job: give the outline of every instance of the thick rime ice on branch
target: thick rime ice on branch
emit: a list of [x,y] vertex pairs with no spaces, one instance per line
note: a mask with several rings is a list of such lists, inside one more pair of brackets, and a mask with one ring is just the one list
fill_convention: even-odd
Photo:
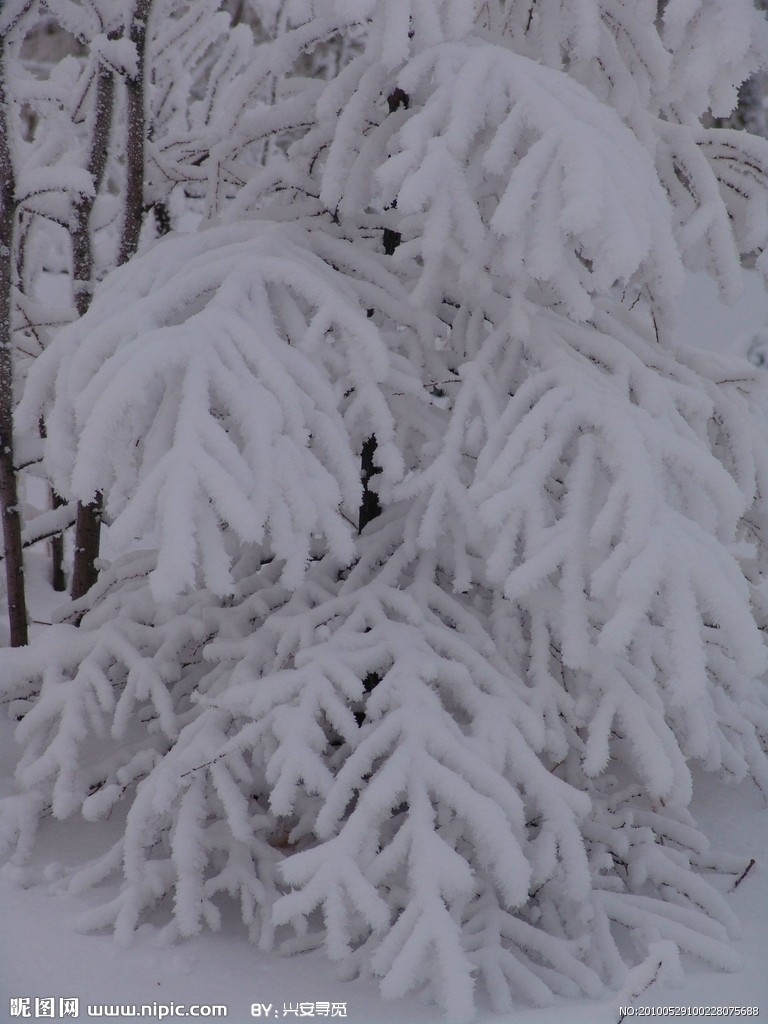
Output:
[[156,597],[171,597],[200,580],[216,594],[231,590],[229,535],[241,544],[258,543],[284,563],[283,578],[289,586],[299,585],[316,537],[345,564],[355,552],[348,518],[355,516],[362,494],[353,436],[360,433],[354,413],[339,408],[345,392],[354,389],[385,452],[393,437],[392,417],[380,388],[388,370],[388,352],[348,281],[311,253],[311,243],[301,230],[274,230],[263,224],[246,224],[164,241],[145,257],[110,277],[86,316],[68,328],[35,364],[18,422],[34,424],[45,409],[52,446],[47,456],[58,492],[88,502],[98,490],[106,493],[112,543],[123,550],[137,543],[158,543],[159,561],[150,578]]
[[[149,151],[152,182],[175,152],[208,218],[194,234],[164,238],[99,285],[89,313],[59,333],[32,368],[16,421],[21,431],[47,421],[44,468],[64,499],[103,497],[111,563],[92,590],[29,648],[2,654],[2,692],[19,721],[18,793],[0,803],[0,837],[21,863],[45,814],[96,821],[122,804],[126,823],[115,847],[71,876],[77,890],[117,875],[120,890],[84,922],[127,939],[148,913],[165,910],[169,937],[220,927],[222,893],[235,898],[254,942],[290,952],[322,946],[344,975],[373,974],[388,998],[424,989],[455,1022],[470,1019],[477,985],[499,1010],[613,989],[636,993],[659,963],[676,972],[681,952],[733,970],[734,915],[705,872],[734,866],[709,850],[689,811],[694,767],[768,788],[766,666],[768,438],[754,407],[759,373],[744,363],[675,347],[673,304],[685,267],[707,269],[726,295],[738,288],[740,252],[764,250],[768,231],[768,143],[700,123],[704,112],[721,113],[757,62],[765,27],[746,0],[669,0],[661,11],[647,0],[387,0],[294,6],[218,97],[216,109],[236,126],[197,163],[184,148]],[[209,68],[242,67],[247,39],[237,33]]]

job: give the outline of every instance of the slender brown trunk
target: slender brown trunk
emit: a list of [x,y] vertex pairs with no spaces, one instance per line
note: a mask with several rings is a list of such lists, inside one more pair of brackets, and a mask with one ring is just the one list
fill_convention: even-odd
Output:
[[[125,212],[118,253],[118,266],[126,262],[136,253],[143,219],[144,156],[146,127],[144,87],[144,64],[147,22],[152,0],[137,0],[128,36],[136,47],[138,58],[137,74],[126,81],[127,122],[126,155]],[[75,555],[71,595],[75,599],[82,597],[98,578],[97,560],[100,552],[100,531],[102,512],[102,495],[98,492],[91,503],[78,505],[75,540]],[[100,107],[98,95],[94,139],[102,116],[101,135],[105,145],[99,150],[106,157],[109,128],[112,118],[112,93],[106,94],[106,86]],[[88,235],[88,259],[91,266],[90,235],[86,230],[83,235]],[[101,75],[100,84],[107,76]]]
[[[63,593],[66,589],[66,576],[64,568],[64,537],[62,532],[56,534],[50,539],[51,551],[51,584],[54,591]],[[67,502],[51,487],[50,492],[51,509],[56,509],[64,506]]]
[[381,469],[375,465],[374,459],[377,448],[377,443],[375,435],[371,435],[363,444],[361,456],[361,479],[363,487],[363,494],[359,510],[358,523],[358,533],[361,533],[367,524],[380,515],[382,510],[377,493],[370,486],[371,477],[381,473]]
[[145,104],[145,78],[144,73],[147,25],[152,0],[136,0],[129,38],[134,43],[138,55],[137,74],[126,81],[127,115],[125,213],[118,257],[119,265],[127,262],[136,252],[143,220],[144,204],[143,200],[146,127]]
[[[50,539],[51,567],[51,584],[53,589],[58,592],[66,591],[66,580],[64,568],[64,545],[63,532],[53,534]],[[67,502],[50,486],[49,493],[50,508],[54,510],[64,506]],[[41,417],[39,421],[39,429],[40,437],[45,440],[47,433],[44,419]]]
[[15,177],[9,143],[5,83],[5,45],[0,39],[0,500],[4,548],[11,647],[24,646],[28,641],[28,629],[17,474],[14,464],[13,419],[14,404],[13,397],[14,374],[11,323],[13,272],[14,230],[16,208],[15,197]]
[[92,503],[78,503],[75,531],[75,546],[71,595],[75,600],[83,596],[98,579],[97,561],[100,549],[100,531],[102,511],[102,494],[98,491]]
[[[94,285],[93,275],[94,271],[90,219],[94,202],[102,183],[108,158],[110,130],[112,125],[114,102],[114,77],[111,71],[101,68],[96,85],[94,124],[88,166],[94,182],[94,197],[82,197],[75,209],[75,228],[72,237],[75,301],[79,315],[84,315],[90,306]],[[100,528],[102,508],[101,494],[97,494],[91,503],[78,503],[75,530],[75,545],[71,593],[73,599],[81,598],[97,580],[98,572],[96,565],[100,549]]]
[[94,285],[93,277],[94,273],[90,218],[94,203],[102,184],[108,158],[109,142],[114,106],[114,76],[112,71],[102,67],[98,74],[95,91],[95,115],[87,170],[93,178],[94,195],[80,197],[75,207],[72,240],[73,268],[75,303],[79,315],[83,316],[90,306]]
[[[378,496],[370,485],[372,477],[380,473],[381,469],[376,464],[377,439],[372,435],[364,442],[361,454],[361,479],[363,486],[363,495],[359,511],[358,532],[361,533],[367,524],[380,515],[382,511]],[[385,255],[393,255],[401,241],[401,232],[384,227],[382,239]],[[389,112],[393,113],[401,107],[408,108],[410,100],[408,95],[398,86],[387,98]],[[374,309],[368,309],[368,317],[374,315]]]

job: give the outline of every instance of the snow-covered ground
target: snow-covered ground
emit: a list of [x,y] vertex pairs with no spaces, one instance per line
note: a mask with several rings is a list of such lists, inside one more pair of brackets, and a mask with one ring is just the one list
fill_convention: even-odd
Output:
[[[123,950],[106,936],[76,934],[72,923],[91,898],[52,894],[37,886],[26,890],[1,882],[2,926],[0,981],[0,1021],[8,1018],[10,997],[79,997],[84,1018],[86,1003],[222,1004],[228,1008],[228,1019],[240,1023],[251,1019],[251,1003],[271,1004],[281,1020],[297,1019],[283,1014],[283,1004],[345,1002],[349,1024],[440,1024],[441,1013],[413,998],[385,1004],[372,981],[338,982],[326,959],[316,953],[286,958],[262,955],[249,944],[233,922],[220,935],[202,935],[176,947],[159,947],[149,925],[140,930],[132,947]],[[768,815],[759,793],[751,783],[727,790],[700,776],[696,810],[715,847],[741,855],[746,866],[753,857],[757,863],[729,899],[744,928],[737,945],[745,966],[736,974],[707,973],[695,964],[686,964],[686,976],[680,986],[658,981],[631,1003],[635,1007],[707,1007],[730,1006],[757,1007],[768,1016],[768,868],[764,851],[768,850]],[[480,1011],[477,1024],[617,1024],[621,997],[594,1002],[569,1002],[543,1009],[520,1007],[507,1016]],[[75,825],[67,823],[42,838],[49,854],[54,841],[58,860],[66,864],[79,846]],[[723,878],[722,889],[727,891],[735,880]],[[669,1014],[654,1019],[672,1020]]]
[[[385,1004],[372,981],[339,982],[327,961],[317,952],[283,959],[262,954],[248,944],[233,915],[218,935],[205,934],[172,948],[158,946],[152,926],[143,926],[130,949],[119,948],[108,936],[77,934],[74,923],[78,912],[91,905],[94,896],[77,897],[56,892],[56,869],[47,868],[48,886],[23,887],[11,877],[0,879],[0,1021],[22,1019],[11,1015],[10,999],[27,998],[33,1020],[36,998],[78,997],[80,1018],[88,1017],[87,1004],[156,1004],[156,1020],[165,1005],[224,1004],[229,1021],[242,1022],[252,1019],[251,1004],[271,1005],[271,1019],[296,1020],[297,1015],[283,1013],[284,1004],[304,1004],[303,1019],[321,1020],[322,1002],[344,1004],[350,1024],[439,1024],[440,1012],[412,998]],[[700,774],[693,810],[716,848],[740,856],[745,868],[753,858],[757,863],[728,898],[744,928],[736,945],[745,965],[740,972],[727,975],[707,972],[690,962],[682,980],[660,978],[630,1003],[633,1007],[758,1008],[762,1017],[768,1017],[768,812],[752,782],[728,789]],[[768,339],[768,297],[757,279],[750,274],[744,299],[728,311],[713,300],[711,285],[704,279],[692,278],[684,296],[682,317],[685,339],[708,348],[726,346],[742,353]],[[596,1002],[570,1002],[544,1009],[520,1008],[501,1016],[480,1010],[477,1024],[604,1024],[616,1024],[622,996]],[[62,865],[76,862],[82,854],[82,839],[76,823],[68,822],[42,831],[31,877],[53,859]],[[8,793],[15,755],[10,722],[0,721],[0,786]],[[105,822],[95,834],[105,847],[117,822]],[[714,1009],[691,1016],[737,1016]],[[724,893],[733,887],[734,877],[719,879]],[[654,1014],[654,1020],[673,1020],[679,1013]],[[32,609],[36,618],[45,619],[45,606]],[[108,1019],[94,1014],[90,1020]]]

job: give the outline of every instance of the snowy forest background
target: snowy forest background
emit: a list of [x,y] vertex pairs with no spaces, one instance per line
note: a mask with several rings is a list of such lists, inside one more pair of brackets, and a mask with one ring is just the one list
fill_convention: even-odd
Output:
[[705,272],[725,302],[738,297],[745,263],[767,276],[766,14],[749,0],[250,0],[4,0],[0,16],[0,475],[8,633],[0,657],[0,696],[16,729],[15,789],[0,799],[0,838],[9,879],[33,881],[36,838],[77,819],[80,835],[109,819],[114,841],[58,878],[73,892],[94,891],[82,927],[113,930],[122,943],[149,921],[167,941],[219,929],[234,909],[261,952],[323,950],[344,977],[373,976],[387,999],[422,990],[454,1022],[471,1019],[476,995],[498,1011],[619,990],[631,995],[693,957],[717,968],[735,968],[737,920],[724,893],[747,864],[711,849],[691,809],[694,776],[767,786],[768,462],[763,370],[733,356],[680,345],[679,298],[687,272]]

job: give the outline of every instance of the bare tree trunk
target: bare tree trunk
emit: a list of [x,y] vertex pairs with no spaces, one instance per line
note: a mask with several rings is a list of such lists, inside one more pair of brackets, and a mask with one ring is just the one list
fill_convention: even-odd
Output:
[[[88,166],[94,182],[94,196],[80,198],[75,211],[75,228],[72,237],[75,302],[79,315],[85,315],[90,305],[94,289],[92,243],[90,221],[93,205],[102,183],[108,156],[114,105],[114,76],[110,70],[102,67],[97,78],[95,101],[95,115]],[[100,529],[102,506],[102,495],[98,493],[90,504],[78,503],[75,531],[75,546],[71,595],[74,600],[83,596],[96,581],[98,574],[96,563],[100,548]]]
[[14,465],[13,419],[14,404],[13,397],[14,375],[11,324],[13,273],[14,228],[16,208],[15,193],[15,176],[9,143],[5,81],[5,45],[0,39],[0,500],[4,548],[11,647],[24,646],[28,641],[28,630],[17,474]]
[[358,518],[358,533],[361,533],[367,524],[380,515],[382,510],[377,493],[370,486],[371,478],[381,472],[380,468],[375,465],[374,459],[377,448],[377,443],[375,435],[371,435],[363,444],[361,456],[361,479],[363,487],[363,493]]
[[83,596],[97,580],[98,574],[96,563],[100,549],[100,528],[103,503],[101,492],[97,492],[93,501],[86,504],[78,503],[75,531],[75,546],[71,595],[74,600]]
[[[125,213],[118,254],[118,266],[126,262],[136,253],[143,219],[144,154],[146,131],[144,74],[147,23],[152,0],[136,0],[129,35],[137,50],[138,64],[136,75],[126,81],[127,116]],[[102,496],[99,492],[91,503],[78,505],[75,541],[75,555],[71,593],[74,600],[83,596],[98,578],[97,561],[100,549],[100,531],[102,511]],[[100,116],[105,117],[101,129],[105,144],[103,150],[105,162],[109,129],[112,118],[112,95],[104,95],[101,107],[97,96],[95,138]],[[87,255],[91,266],[93,261],[89,251]]]
[[145,80],[144,76],[147,26],[152,0],[136,0],[129,38],[134,43],[138,56],[137,74],[126,81],[127,97],[126,193],[125,198],[125,214],[119,252],[119,265],[127,262],[136,252],[143,220],[144,159],[146,134],[145,95]]
[[[51,581],[52,589],[57,592],[64,592],[66,588],[66,576],[64,568],[64,535],[62,531],[50,538],[51,552]],[[54,489],[50,487],[50,503],[53,510],[64,506],[66,502]]]
[[[50,580],[53,589],[58,592],[66,591],[66,577],[64,567],[64,541],[63,532],[57,532],[50,537],[51,571]],[[66,501],[56,492],[54,488],[50,486],[49,491],[50,508],[54,510],[66,505]],[[47,436],[45,422],[42,416],[39,421],[39,432],[40,436],[44,441]]]
[[98,74],[95,92],[95,115],[87,170],[93,178],[94,194],[88,197],[80,196],[74,212],[75,225],[72,234],[73,269],[75,302],[78,313],[81,317],[89,309],[94,287],[93,274],[94,270],[90,224],[91,214],[96,197],[101,188],[107,162],[114,104],[114,76],[112,70],[102,67]]
[[[377,443],[375,435],[371,435],[364,443],[361,454],[361,479],[363,486],[363,495],[359,511],[358,532],[362,532],[366,525],[381,514],[382,509],[377,495],[370,485],[372,477],[382,472],[375,462]],[[389,112],[393,113],[401,107],[408,108],[410,100],[408,95],[398,86],[387,98]],[[401,233],[385,227],[382,239],[385,255],[392,255],[401,243]],[[373,316],[374,310],[369,309],[368,315]]]

